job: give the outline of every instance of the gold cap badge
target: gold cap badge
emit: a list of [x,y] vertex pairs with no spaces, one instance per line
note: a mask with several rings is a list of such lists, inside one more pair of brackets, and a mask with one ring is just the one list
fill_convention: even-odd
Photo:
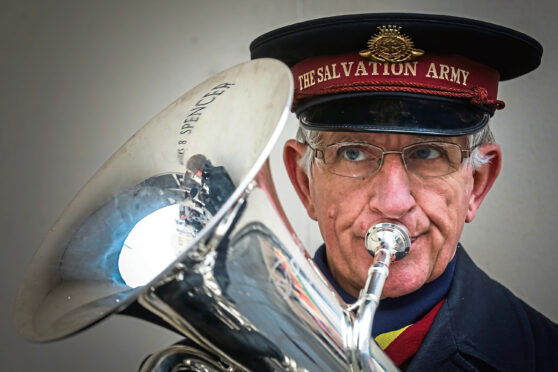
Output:
[[393,63],[411,61],[419,57],[424,54],[424,51],[419,49],[413,49],[413,42],[409,37],[400,33],[401,28],[403,27],[391,25],[379,26],[379,33],[375,34],[368,42],[368,50],[364,50],[358,53],[360,56],[378,62],[391,62]]

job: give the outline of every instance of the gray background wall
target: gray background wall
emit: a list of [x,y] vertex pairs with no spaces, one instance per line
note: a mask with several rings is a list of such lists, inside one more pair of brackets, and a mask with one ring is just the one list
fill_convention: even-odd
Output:
[[[557,48],[556,6],[553,1],[430,0],[322,1],[315,0],[161,1],[60,1],[3,0],[0,4],[1,121],[0,130],[0,333],[0,369],[6,371],[135,370],[144,356],[177,340],[177,336],[147,323],[121,316],[113,317],[77,336],[56,343],[39,345],[28,343],[14,329],[12,317],[13,301],[27,265],[42,238],[75,193],[117,148],[145,123],[174,99],[213,74],[249,58],[248,45],[253,38],[276,27],[316,17],[347,13],[394,11],[438,13],[470,17],[505,25],[523,31],[539,40],[546,47],[542,65],[536,72],[501,85],[500,96],[508,106],[493,119],[493,128],[504,151],[504,170],[475,221],[467,227],[462,241],[479,265],[529,303],[552,319],[558,322],[558,252],[555,235],[558,224],[558,153],[555,136],[558,132],[555,121],[558,59]],[[277,184],[288,212],[307,247],[315,248],[320,240],[315,227],[308,222],[282,170],[279,147],[272,156]],[[293,135],[296,125],[291,117],[285,139]]]

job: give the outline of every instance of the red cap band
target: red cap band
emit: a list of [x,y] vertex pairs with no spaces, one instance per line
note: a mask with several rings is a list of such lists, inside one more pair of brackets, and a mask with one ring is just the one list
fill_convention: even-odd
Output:
[[499,77],[499,73],[494,69],[458,55],[443,55],[427,54],[414,61],[399,63],[385,63],[369,61],[356,54],[347,54],[332,56],[322,56],[305,59],[292,67],[295,84],[295,94],[293,108],[302,100],[317,96],[329,94],[373,91],[384,92],[402,92],[470,99],[473,104],[489,106],[498,109],[504,108],[504,103],[496,99]]

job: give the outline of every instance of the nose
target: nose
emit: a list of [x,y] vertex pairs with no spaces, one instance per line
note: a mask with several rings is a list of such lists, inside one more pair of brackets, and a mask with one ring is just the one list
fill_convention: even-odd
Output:
[[369,206],[373,212],[377,213],[387,218],[399,219],[412,210],[416,206],[416,201],[413,195],[409,175],[406,170],[399,155],[395,154],[385,154],[384,163],[380,170],[376,174],[372,176],[370,184],[372,192],[369,202]]

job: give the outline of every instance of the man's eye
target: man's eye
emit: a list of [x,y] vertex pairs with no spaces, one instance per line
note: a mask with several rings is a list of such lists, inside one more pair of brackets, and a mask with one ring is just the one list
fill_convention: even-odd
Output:
[[366,159],[367,158],[365,152],[357,148],[341,148],[339,152],[343,159],[351,161],[361,161]]
[[443,157],[443,151],[440,149],[430,146],[423,146],[416,148],[410,153],[408,157],[413,159],[426,160],[430,160],[437,159]]

